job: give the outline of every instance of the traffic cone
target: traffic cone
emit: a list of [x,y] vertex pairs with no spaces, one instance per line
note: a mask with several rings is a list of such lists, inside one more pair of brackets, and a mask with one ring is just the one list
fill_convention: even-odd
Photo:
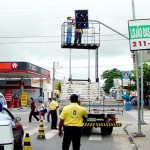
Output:
[[44,128],[43,120],[40,120],[40,122],[38,134],[37,139],[45,139],[45,135]]
[[24,143],[23,150],[32,150],[31,143],[30,145],[30,140],[29,133],[26,133],[24,140]]

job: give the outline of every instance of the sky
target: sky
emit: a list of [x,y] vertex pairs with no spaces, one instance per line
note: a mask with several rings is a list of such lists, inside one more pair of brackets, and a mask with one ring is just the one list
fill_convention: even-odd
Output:
[[[0,5],[0,49],[1,53],[0,57],[0,61],[23,61],[32,63],[38,66],[42,67],[51,71],[51,78],[53,71],[53,62],[59,62],[56,67],[56,71],[55,73],[56,79],[69,79],[69,49],[61,49],[61,26],[66,20],[67,16],[75,17],[75,10],[83,10],[88,9],[89,20],[96,20],[101,22],[123,34],[128,37],[128,20],[133,20],[132,9],[132,0],[75,0],[77,1],[69,0],[1,0]],[[113,68],[116,68],[123,71],[132,70],[133,68],[133,63],[129,46],[129,41],[123,37],[103,26],[101,26],[100,31],[100,46],[98,50],[99,54],[98,59],[99,57],[99,77],[105,70],[109,70]],[[83,49],[72,49],[72,77],[80,79],[87,79],[88,75],[88,51]],[[135,5],[135,9],[136,19],[145,19],[149,18],[150,10],[150,0],[134,0]],[[90,76],[93,81],[95,80],[95,51],[90,51]]]

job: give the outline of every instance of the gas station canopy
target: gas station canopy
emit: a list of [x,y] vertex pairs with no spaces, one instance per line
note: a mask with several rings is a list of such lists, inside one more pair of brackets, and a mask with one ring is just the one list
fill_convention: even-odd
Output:
[[47,70],[40,67],[27,62],[0,62],[0,78],[45,78],[49,79],[50,77],[50,71]]

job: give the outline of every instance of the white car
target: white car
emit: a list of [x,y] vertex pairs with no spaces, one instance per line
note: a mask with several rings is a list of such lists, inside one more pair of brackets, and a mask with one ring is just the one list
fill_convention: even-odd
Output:
[[1,120],[0,123],[0,134],[1,132],[0,141],[0,150],[13,150],[14,148],[14,139],[11,125],[9,120]]
[[7,108],[7,103],[5,98],[1,92],[0,94],[0,101],[3,105],[3,107]]

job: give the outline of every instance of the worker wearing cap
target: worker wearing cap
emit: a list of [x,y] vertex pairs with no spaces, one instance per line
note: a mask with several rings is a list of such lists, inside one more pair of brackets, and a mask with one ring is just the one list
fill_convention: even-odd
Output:
[[66,44],[71,44],[72,32],[73,19],[69,16],[67,18],[67,23],[66,21],[67,25],[67,33],[66,40]]
[[75,94],[73,94],[70,96],[71,104],[64,107],[61,114],[60,114],[59,131],[59,136],[62,136],[63,134],[62,129],[62,125],[64,129],[64,133],[62,145],[62,150],[69,150],[69,147],[72,140],[73,148],[73,150],[79,150],[80,148],[81,130],[81,129],[83,125],[83,117],[87,116],[87,110],[83,107],[79,105],[78,96]]
[[15,123],[14,123],[9,115],[2,112],[3,110],[3,106],[1,102],[0,103],[0,121],[3,120],[10,120],[12,128],[13,128],[15,127]]
[[57,108],[59,108],[57,101],[56,103],[56,98],[53,98],[50,103],[49,108],[51,111],[51,121],[52,119],[51,124],[51,129],[57,129]]

